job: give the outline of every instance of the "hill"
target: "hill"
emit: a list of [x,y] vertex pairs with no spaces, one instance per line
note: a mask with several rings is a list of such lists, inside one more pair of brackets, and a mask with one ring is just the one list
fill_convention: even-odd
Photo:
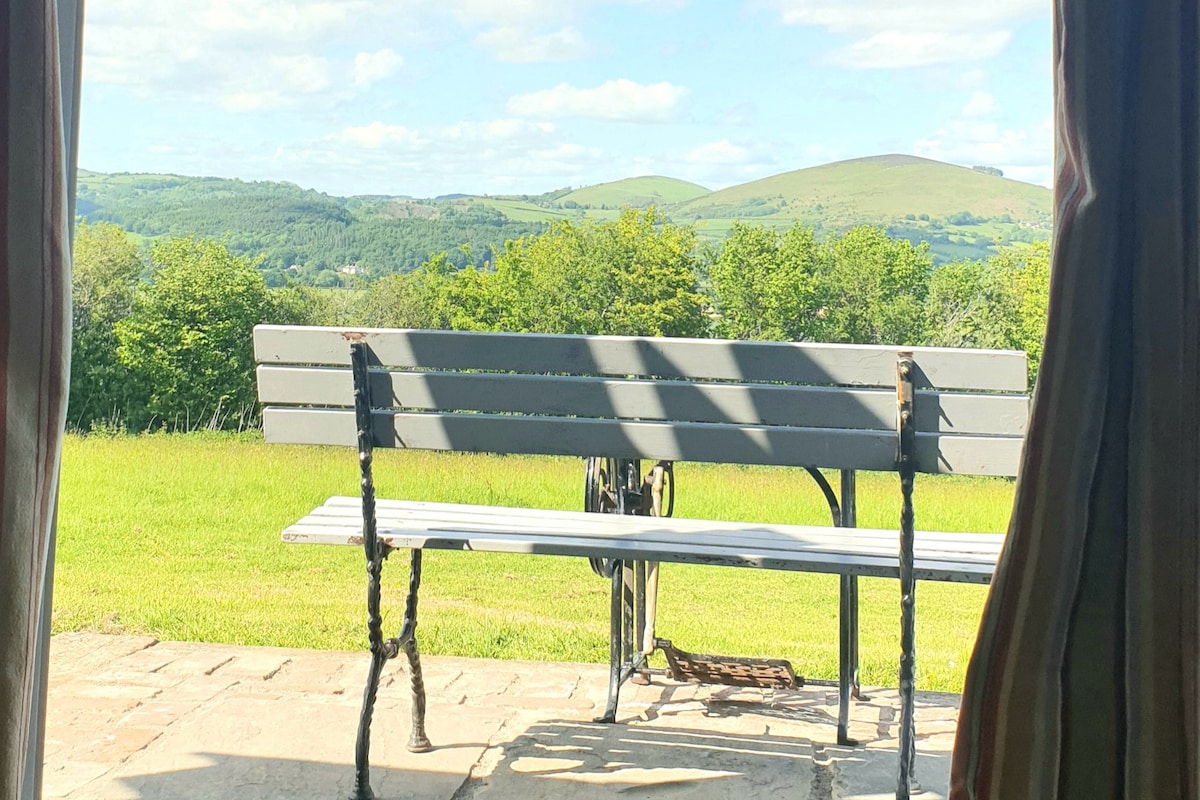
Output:
[[143,239],[194,234],[223,240],[233,252],[262,258],[261,267],[272,285],[291,278],[317,285],[343,284],[351,272],[374,277],[415,269],[432,254],[446,251],[456,265],[483,264],[505,241],[541,231],[555,219],[614,218],[622,207],[656,205],[666,218],[678,224],[694,224],[702,237],[719,242],[737,220],[781,228],[800,223],[826,235],[861,223],[885,227],[892,236],[928,242],[936,261],[986,257],[999,245],[1048,239],[1051,221],[1051,192],[1043,187],[1010,180],[992,173],[910,156],[890,155],[850,160],[789,172],[716,191],[669,177],[645,176],[575,189],[557,189],[538,195],[480,197],[453,193],[426,200],[395,196],[335,197],[289,183],[171,175],[79,173],[77,212],[85,222],[113,222]]
[[557,204],[565,208],[618,209],[625,207],[667,206],[683,203],[708,194],[709,190],[697,184],[664,176],[644,176],[579,188],[557,199]]
[[670,207],[667,211],[676,222],[693,221],[702,233],[721,238],[735,220],[750,220],[779,228],[799,222],[826,234],[860,224],[883,225],[895,236],[928,242],[940,260],[962,256],[981,258],[995,245],[1049,238],[1052,202],[1050,190],[983,171],[907,155],[887,155],[849,160],[788,172],[716,191]]
[[260,266],[271,285],[281,284],[291,278],[315,285],[336,285],[346,280],[345,274],[361,274],[372,277],[413,270],[435,253],[447,251],[456,265],[481,264],[490,256],[490,246],[544,229],[546,215],[512,215],[470,198],[438,201],[382,196],[334,197],[288,183],[170,175],[105,174],[79,170],[76,212],[84,222],[112,222],[144,239],[194,235],[222,240],[232,252],[262,259]]

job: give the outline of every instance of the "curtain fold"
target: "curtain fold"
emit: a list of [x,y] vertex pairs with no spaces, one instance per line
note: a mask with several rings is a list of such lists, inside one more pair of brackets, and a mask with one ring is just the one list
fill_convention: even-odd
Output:
[[79,84],[78,57],[82,15],[81,0],[0,0],[0,654],[0,800],[36,798],[40,793],[54,531],[61,441],[65,418],[70,339],[70,233]]
[[951,797],[957,800],[1065,798],[1192,799],[1198,794],[1197,676],[1200,564],[1200,401],[1198,194],[1200,190],[1197,0],[1147,0],[1139,3],[1055,0],[1054,57],[1056,143],[1055,220],[1049,321],[1045,349],[1006,548],[988,599],[965,686],[952,767]]

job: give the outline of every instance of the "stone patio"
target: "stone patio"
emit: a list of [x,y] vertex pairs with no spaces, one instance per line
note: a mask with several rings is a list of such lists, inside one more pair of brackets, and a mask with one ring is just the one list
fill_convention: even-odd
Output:
[[[597,665],[424,657],[431,753],[411,754],[405,750],[410,714],[407,676],[391,661],[380,692],[372,735],[372,783],[379,799],[534,800],[541,798],[796,798],[818,800],[878,800],[895,797],[897,696],[895,690],[879,690],[853,706],[852,735],[864,744],[852,748],[836,746],[836,689],[821,685],[786,692],[682,685],[656,678],[652,686],[625,686],[617,725],[592,724],[605,699],[607,668]],[[148,637],[66,633],[53,638],[43,797],[79,800],[346,798],[352,790],[354,739],[367,663],[367,654],[157,641]],[[918,696],[918,755],[916,773],[927,800],[944,797],[959,696],[922,692]]]

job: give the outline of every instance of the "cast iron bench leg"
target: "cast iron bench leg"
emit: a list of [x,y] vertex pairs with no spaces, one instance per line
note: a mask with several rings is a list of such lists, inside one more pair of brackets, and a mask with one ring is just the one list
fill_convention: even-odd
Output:
[[424,719],[426,702],[415,632],[423,552],[419,548],[411,551],[409,586],[403,622],[399,635],[385,641],[382,634],[381,591],[382,562],[389,556],[390,549],[378,539],[375,494],[372,469],[374,436],[367,347],[360,341],[351,344],[351,361],[353,376],[363,518],[362,537],[368,577],[367,608],[371,660],[357,734],[355,755],[356,769],[353,800],[373,800],[375,795],[370,785],[369,766],[370,731],[383,663],[403,650],[409,662],[412,694],[412,728],[407,748],[413,752],[426,752],[432,747],[425,733]]
[[899,751],[899,765],[896,800],[908,800],[915,782],[915,623],[914,522],[913,495],[915,475],[916,436],[913,418],[915,394],[914,385],[914,364],[911,353],[901,352],[897,364],[898,436],[899,442],[898,465],[902,494],[899,565],[901,597],[901,653],[899,674],[900,724],[898,737]]
[[425,728],[425,720],[426,700],[417,642],[415,636],[405,642],[403,646],[409,665],[412,699],[412,727],[407,750],[415,753],[426,752],[432,749],[432,745],[426,735]]
[[858,593],[857,576],[844,575],[840,576],[839,640],[839,706],[837,730],[837,740],[839,745],[852,746],[859,742],[849,737],[849,711],[851,698],[859,698],[861,694],[858,683],[857,640],[857,619]]
[[[854,575],[842,575],[840,579],[839,692],[839,708],[837,738],[839,745],[852,746],[859,743],[849,737],[849,711],[851,699],[864,700],[868,698],[862,694],[859,679],[859,604],[858,577]],[[840,471],[840,512],[835,517],[835,526],[856,528],[856,472],[845,469]]]
[[610,610],[610,670],[608,696],[604,714],[593,721],[601,723],[615,723],[618,699],[622,676],[624,640],[625,573],[624,564],[621,560],[613,560],[612,565],[612,584]]

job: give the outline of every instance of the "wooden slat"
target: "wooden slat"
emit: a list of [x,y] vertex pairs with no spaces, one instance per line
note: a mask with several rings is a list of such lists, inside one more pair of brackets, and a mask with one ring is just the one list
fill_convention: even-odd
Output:
[[[460,512],[466,522],[425,509],[410,509],[413,514],[385,513],[380,522],[380,538],[390,546],[654,560],[672,562],[894,577],[898,575],[898,555],[873,547],[831,546],[830,529],[795,526],[754,526],[693,520],[670,520],[550,511],[551,517],[528,517],[523,510],[479,507],[473,512]],[[918,536],[917,574],[921,579],[989,582],[998,553],[960,553],[934,545]],[[351,507],[343,507],[338,521],[305,519],[284,531],[283,538],[289,542],[361,545],[360,523]],[[857,532],[859,536],[881,540],[894,532],[888,531]],[[851,528],[835,531],[846,534],[848,546]],[[338,515],[339,508],[325,509]]]
[[[535,536],[555,535],[628,537],[669,546],[682,536],[692,543],[703,544],[793,549],[801,547],[830,552],[876,554],[891,557],[897,552],[897,530],[892,530],[733,522],[680,518],[655,518],[627,515],[600,515],[581,512],[411,501],[378,501],[377,518],[379,527],[438,530],[448,527],[458,530],[514,532]],[[978,560],[995,563],[1003,544],[1003,534],[920,532],[914,549],[921,557],[932,560]],[[356,532],[361,528],[361,499],[334,496],[297,523],[307,529],[334,528]]]
[[[500,373],[394,372],[372,372],[372,398],[376,406],[423,410],[464,410],[568,416],[880,430],[895,429],[896,404],[894,389],[719,384],[674,380],[649,381],[571,376],[542,376]],[[1027,397],[1019,395],[998,395],[919,391],[916,404],[918,431],[996,435],[1024,435],[1028,411]],[[349,371],[341,368],[263,365],[257,369],[260,401],[333,407],[353,405],[352,380]]]
[[257,362],[346,366],[349,361],[349,343],[358,340],[367,342],[381,365],[451,370],[470,369],[542,373],[562,373],[877,386],[894,386],[896,354],[900,349],[911,350],[919,368],[916,386],[933,388],[1023,392],[1028,378],[1024,352],[938,348],[901,348],[884,346],[629,337],[280,326],[256,326],[254,336]]
[[[415,517],[479,521],[497,517],[517,516],[535,525],[550,524],[566,518],[593,521],[598,515],[569,510],[451,503],[417,500],[400,500],[381,498],[376,501],[378,513],[390,518],[408,515]],[[696,532],[716,524],[737,528],[746,535],[775,529],[804,530],[808,536],[827,537],[881,536],[896,544],[897,531],[892,529],[838,528],[789,524],[729,521],[717,523],[711,520],[682,517],[650,518],[633,515],[601,515],[615,528],[626,525],[632,530],[643,530],[650,521],[683,532]],[[1002,533],[917,531],[918,542],[941,548],[945,545],[997,555],[1006,538]],[[362,502],[359,496],[332,496],[311,513],[357,518],[361,514]]]
[[[888,471],[895,469],[896,441],[892,432],[721,425],[697,423],[670,423],[468,414],[402,413],[376,412],[377,445],[421,449],[525,454],[629,457],[683,461],[799,466]],[[1015,476],[1023,440],[1019,437],[989,437],[922,434],[918,436],[917,467],[920,472]],[[311,444],[355,445],[354,414],[348,410],[267,407],[263,413],[266,441]]]

